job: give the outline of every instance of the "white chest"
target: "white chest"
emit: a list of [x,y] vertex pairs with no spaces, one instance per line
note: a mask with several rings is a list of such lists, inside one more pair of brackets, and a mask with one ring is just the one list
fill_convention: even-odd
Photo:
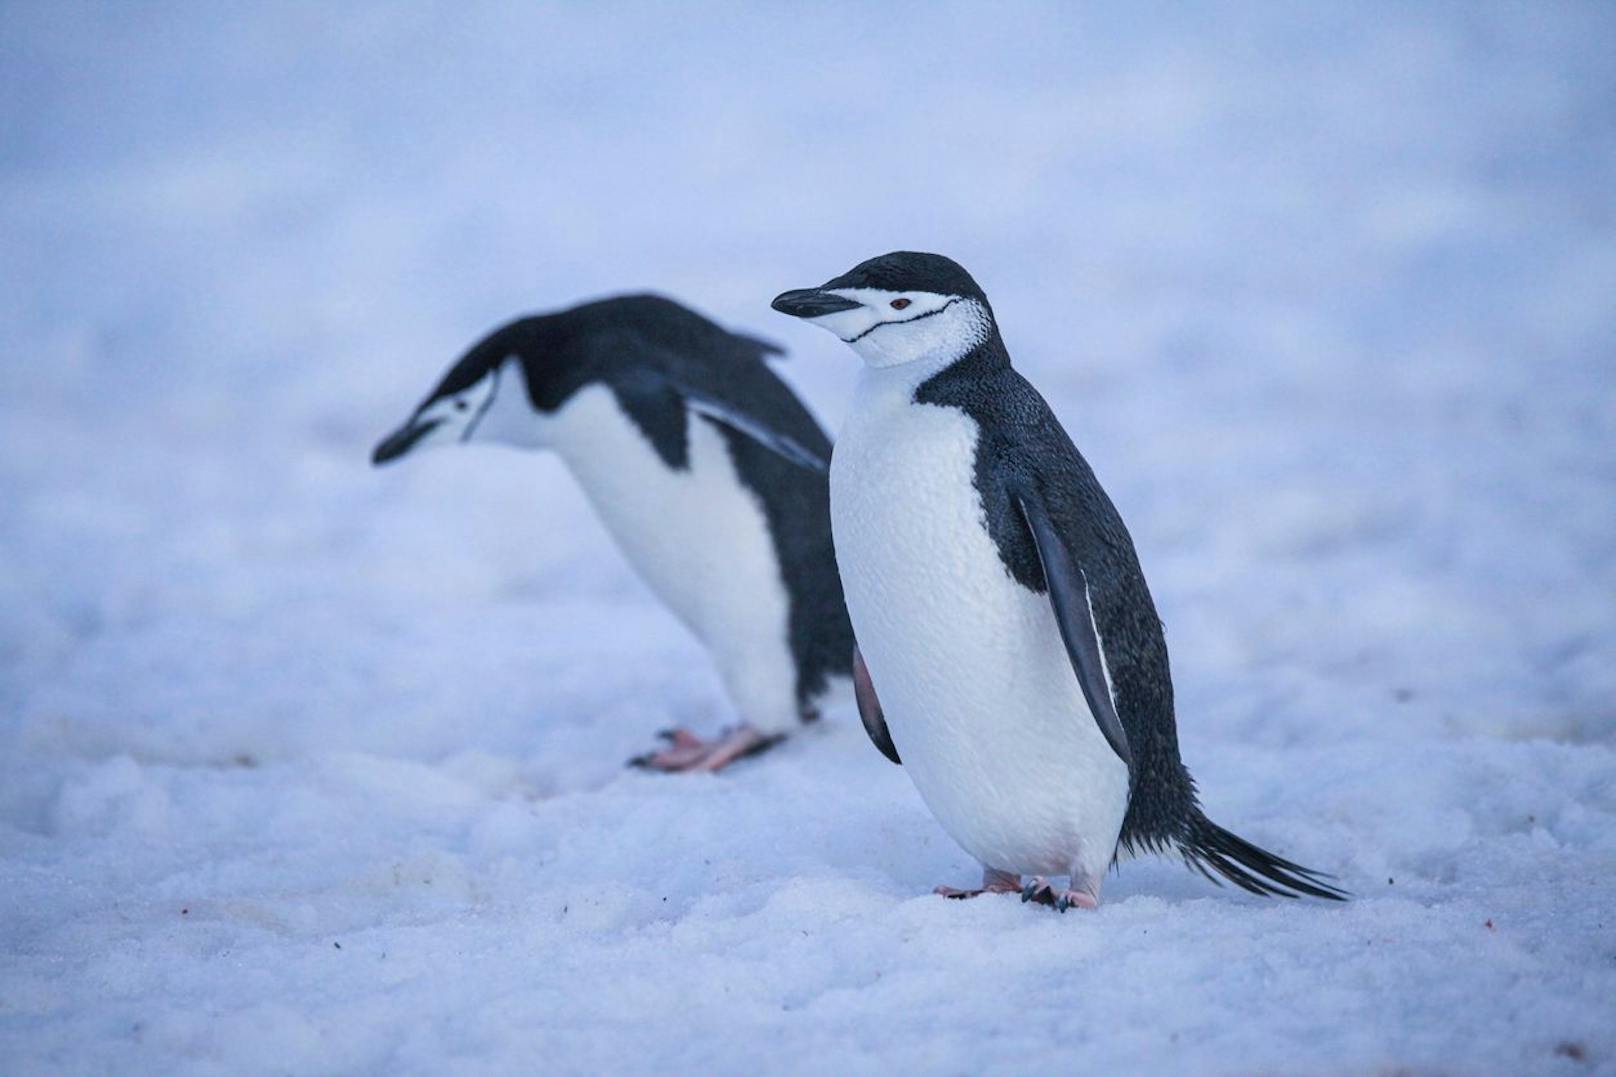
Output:
[[1015,583],[1001,563],[973,483],[977,427],[961,410],[912,403],[914,378],[900,369],[867,371],[832,460],[831,483],[832,530],[852,622],[904,764],[922,797],[950,835],[985,865],[1009,871],[1064,875],[1075,865],[1100,873],[1110,859],[1126,806],[1127,772],[1094,724],[1066,655],[1048,599]]
[[709,648],[743,717],[765,729],[785,729],[796,721],[795,670],[788,643],[788,599],[761,504],[739,479],[722,436],[707,421],[691,415],[688,426],[689,468],[678,472],[668,468],[603,385],[580,390],[549,421],[545,439],[559,451],[631,564],[664,602]]

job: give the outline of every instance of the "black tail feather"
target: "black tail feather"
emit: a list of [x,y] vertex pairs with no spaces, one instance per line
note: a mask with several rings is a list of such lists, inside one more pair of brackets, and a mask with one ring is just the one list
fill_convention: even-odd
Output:
[[755,351],[758,358],[785,358],[787,354],[785,348],[769,340],[743,333],[732,333],[731,335]]
[[1196,810],[1190,825],[1187,838],[1180,843],[1180,851],[1189,866],[1219,886],[1225,879],[1242,889],[1255,894],[1293,898],[1304,895],[1329,900],[1347,900],[1351,895],[1328,882],[1333,876],[1308,869],[1269,852],[1218,826]]

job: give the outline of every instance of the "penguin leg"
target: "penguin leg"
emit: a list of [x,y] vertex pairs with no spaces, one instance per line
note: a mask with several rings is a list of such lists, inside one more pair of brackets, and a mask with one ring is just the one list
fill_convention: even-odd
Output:
[[748,724],[742,724],[722,731],[715,739],[704,740],[686,729],[680,728],[662,731],[659,735],[668,743],[666,748],[635,757],[628,762],[630,766],[670,773],[697,771],[717,771],[740,759],[766,751],[784,739],[784,734],[765,734]]
[[983,869],[983,885],[977,889],[960,889],[942,885],[935,888],[934,893],[947,898],[963,900],[976,897],[986,893],[1016,893],[1022,890],[1020,876],[990,868]]

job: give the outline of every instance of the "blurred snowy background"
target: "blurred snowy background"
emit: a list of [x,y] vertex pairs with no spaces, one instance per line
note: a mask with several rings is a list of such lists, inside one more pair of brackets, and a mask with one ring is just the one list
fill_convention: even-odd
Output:
[[[1616,1062],[1616,10],[1601,4],[1248,5],[1087,7],[176,4],[27,3],[0,9],[0,1072],[765,1071],[1587,1072]],[[1340,879],[1362,899],[1347,907],[1251,900],[1159,860],[1125,864],[1098,914],[1057,916],[1007,900],[946,903],[927,892],[975,872],[845,712],[766,759],[712,779],[661,779],[621,769],[659,726],[731,720],[701,652],[633,579],[556,461],[495,450],[444,452],[376,473],[366,456],[462,347],[505,317],[622,289],[653,287],[792,348],[782,371],[834,431],[857,361],[828,338],[769,311],[768,299],[898,246],[943,251],[969,266],[993,299],[1016,360],[1050,398],[1130,521],[1173,646],[1183,745],[1214,819]]]

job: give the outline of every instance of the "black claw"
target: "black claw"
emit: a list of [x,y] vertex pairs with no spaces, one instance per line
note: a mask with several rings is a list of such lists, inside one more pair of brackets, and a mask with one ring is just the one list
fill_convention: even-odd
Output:
[[1047,881],[1040,883],[1029,883],[1022,890],[1022,903],[1030,902],[1051,907],[1057,907],[1056,895],[1051,885]]

